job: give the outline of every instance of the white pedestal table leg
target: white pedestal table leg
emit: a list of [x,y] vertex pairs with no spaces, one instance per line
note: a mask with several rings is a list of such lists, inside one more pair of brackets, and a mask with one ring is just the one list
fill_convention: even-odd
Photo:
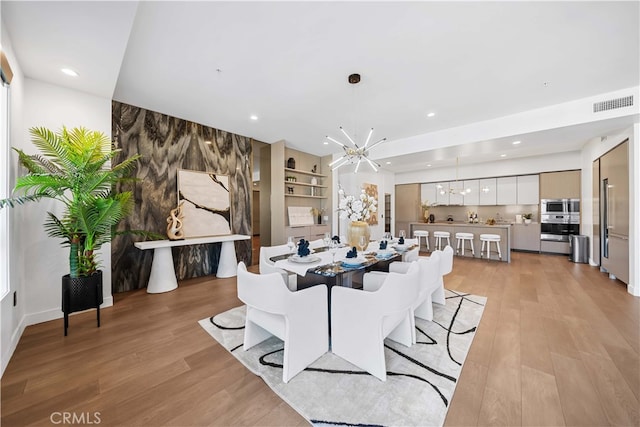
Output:
[[147,288],[147,293],[161,293],[175,290],[178,286],[174,267],[171,247],[154,248],[154,253],[149,281]]
[[220,255],[216,277],[221,278],[235,277],[237,274],[237,261],[235,249],[234,241],[226,241],[222,242]]

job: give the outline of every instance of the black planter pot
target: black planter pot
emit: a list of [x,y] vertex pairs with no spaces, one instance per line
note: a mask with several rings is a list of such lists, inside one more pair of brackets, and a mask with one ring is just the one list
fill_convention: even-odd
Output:
[[68,322],[68,316],[70,313],[82,311],[93,308],[97,308],[97,327],[100,327],[100,305],[103,301],[102,280],[102,271],[98,271],[92,275],[84,277],[72,278],[67,274],[62,277],[62,310],[64,314],[64,335],[67,336]]

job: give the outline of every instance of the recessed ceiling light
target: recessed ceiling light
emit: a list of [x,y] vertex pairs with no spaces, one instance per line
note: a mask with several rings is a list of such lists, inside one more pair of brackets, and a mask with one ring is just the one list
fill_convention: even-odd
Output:
[[435,115],[435,113],[433,112],[431,112],[427,114],[427,117],[434,117]]
[[328,141],[324,141],[323,143],[324,145],[328,145]]
[[254,120],[258,120],[258,116],[254,115],[252,115],[251,114],[250,119],[256,121]]
[[61,68],[61,72],[62,72],[67,75],[73,77],[78,77],[79,75],[75,70],[68,68]]
[[386,164],[389,165],[392,163],[389,161],[387,161]]
[[517,145],[521,143],[521,141],[519,140],[514,141],[512,143],[513,145]]
[[433,166],[430,164],[425,165],[428,167],[429,167]]
[[500,157],[504,157],[503,158],[507,156],[506,154],[501,154]]

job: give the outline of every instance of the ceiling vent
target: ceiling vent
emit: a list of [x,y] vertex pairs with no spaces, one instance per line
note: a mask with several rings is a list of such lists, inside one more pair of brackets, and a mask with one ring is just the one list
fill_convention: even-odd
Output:
[[633,106],[633,95],[624,97],[605,101],[598,102],[593,104],[593,111],[594,113],[616,109],[626,107]]

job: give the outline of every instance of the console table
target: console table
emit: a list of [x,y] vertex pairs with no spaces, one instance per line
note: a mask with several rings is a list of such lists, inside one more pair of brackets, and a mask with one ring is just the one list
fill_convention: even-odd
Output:
[[218,267],[216,276],[220,278],[234,277],[237,273],[237,262],[234,241],[252,239],[247,235],[225,235],[221,236],[212,236],[195,238],[191,238],[180,240],[164,240],[137,242],[133,244],[139,249],[144,250],[153,249],[154,252],[151,271],[147,288],[147,293],[161,293],[171,291],[178,287],[173,261],[171,248],[173,247],[213,243],[222,243]]

